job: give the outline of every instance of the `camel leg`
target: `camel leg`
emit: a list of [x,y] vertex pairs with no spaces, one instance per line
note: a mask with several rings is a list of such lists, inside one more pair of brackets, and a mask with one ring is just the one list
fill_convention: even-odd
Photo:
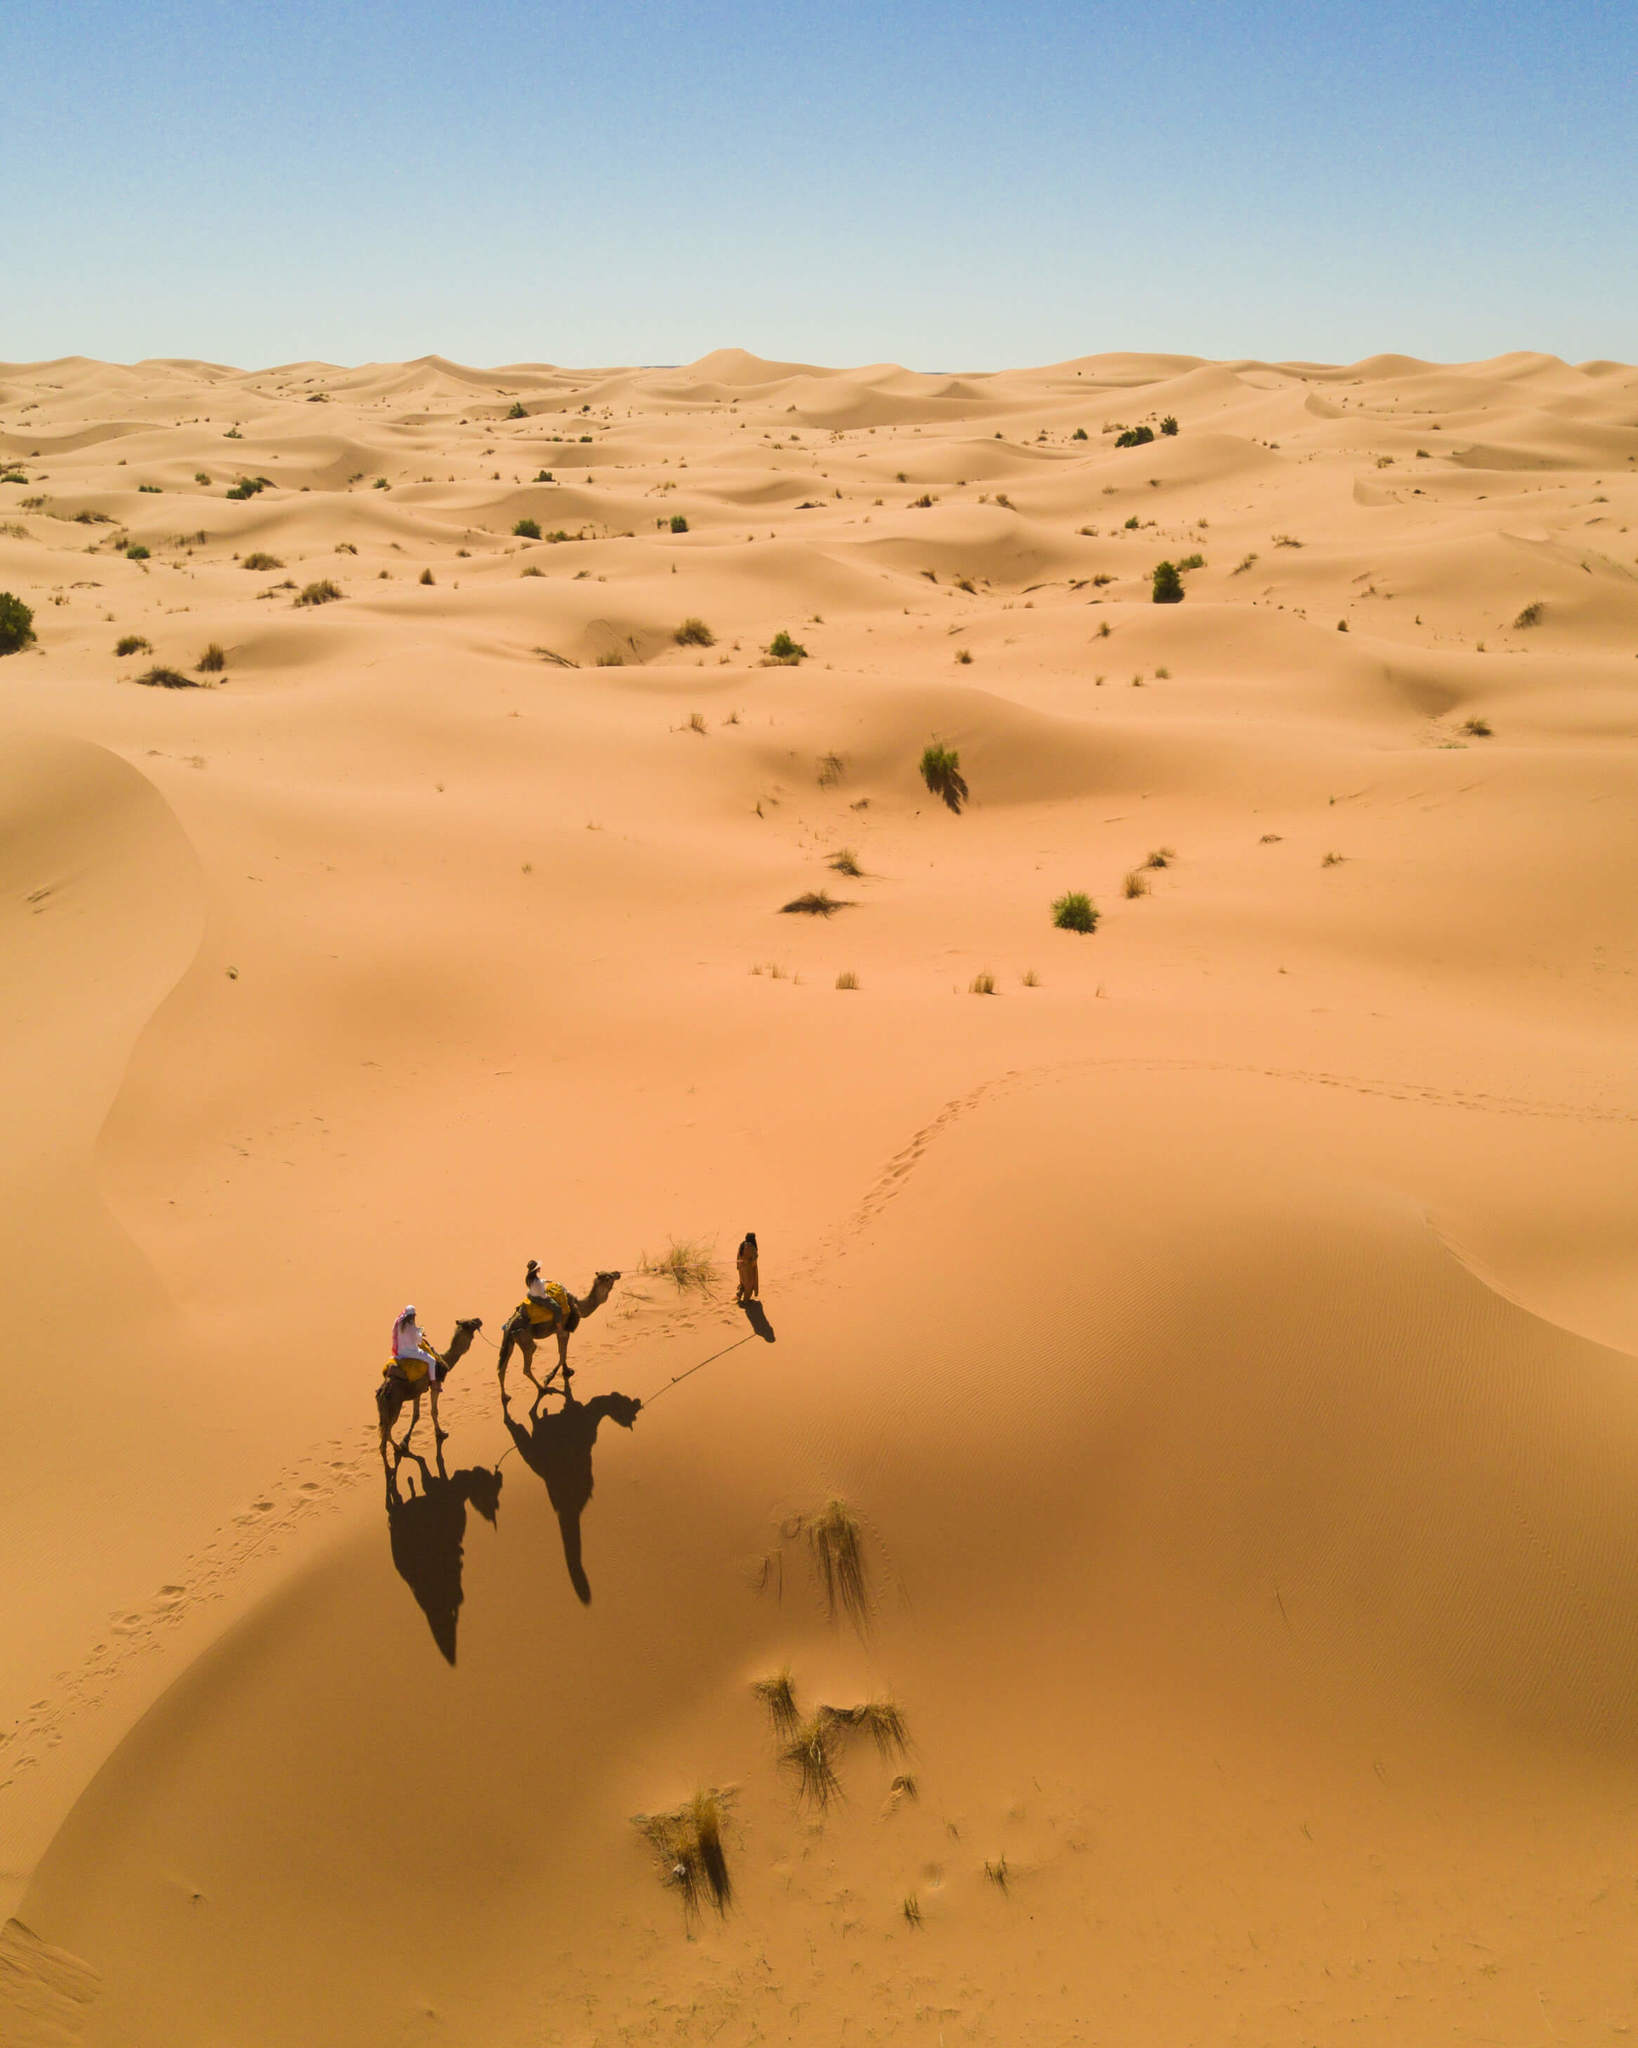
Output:
[[504,1389],[506,1370],[515,1342],[512,1325],[509,1321],[503,1329],[503,1335],[498,1358],[498,1378]]
[[569,1332],[560,1326],[557,1332],[558,1354],[558,1371],[561,1375],[566,1386],[567,1382],[573,1375],[572,1370],[567,1363]]
[[418,1423],[421,1403],[421,1394],[417,1391],[412,1396],[413,1404],[411,1420],[402,1443],[398,1446],[400,1453],[406,1452],[415,1427]]
[[[441,1429],[438,1418],[440,1390],[436,1383],[431,1387],[430,1396],[431,1419],[434,1431],[435,1445],[440,1447],[448,1434]],[[441,1447],[438,1454],[441,1460]]]

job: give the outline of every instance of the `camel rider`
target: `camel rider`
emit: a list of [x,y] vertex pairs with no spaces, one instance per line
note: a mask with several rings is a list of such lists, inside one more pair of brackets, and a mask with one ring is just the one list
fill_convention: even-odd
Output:
[[532,1259],[528,1262],[526,1273],[526,1293],[529,1299],[543,1302],[551,1300],[547,1284],[541,1276],[538,1260]]
[[394,1362],[407,1380],[418,1381],[423,1373],[415,1368],[423,1367],[431,1389],[437,1387],[441,1364],[437,1354],[433,1351],[417,1321],[415,1305],[406,1305],[394,1324],[392,1341]]

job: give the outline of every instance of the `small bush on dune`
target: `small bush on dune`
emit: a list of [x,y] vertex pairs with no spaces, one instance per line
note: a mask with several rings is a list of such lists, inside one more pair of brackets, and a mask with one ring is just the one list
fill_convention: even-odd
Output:
[[936,738],[925,746],[920,762],[920,772],[928,790],[946,804],[952,812],[959,813],[969,794],[968,786],[961,773],[959,752]]
[[723,1827],[731,1800],[730,1793],[714,1789],[697,1793],[684,1807],[668,1814],[635,1816],[634,1823],[657,1855],[663,1871],[663,1881],[680,1892],[686,1914],[692,1915],[707,1901],[722,1915],[732,1901],[732,1884],[722,1840]]
[[841,1790],[833,1759],[834,1725],[827,1715],[820,1713],[799,1724],[791,1739],[781,1753],[780,1761],[797,1773],[799,1798],[818,1810],[824,1810]]
[[1184,597],[1184,589],[1177,566],[1169,561],[1161,561],[1152,571],[1152,602],[1159,604],[1180,603]]
[[595,665],[599,667],[613,667],[625,665],[625,656],[620,650],[611,650],[600,654],[596,658]]
[[1088,893],[1070,890],[1052,903],[1052,919],[1054,927],[1088,935],[1095,931],[1100,914]]
[[277,570],[285,566],[281,559],[265,551],[255,551],[242,558],[241,567],[252,572]]
[[969,992],[976,995],[994,996],[997,992],[994,974],[987,972],[981,972],[973,977],[969,985]]
[[307,584],[292,601],[296,607],[313,607],[341,599],[344,593],[331,581],[325,579]]
[[529,416],[526,408],[521,401],[514,401],[506,416],[510,420],[523,419]]
[[151,644],[146,638],[133,634],[122,636],[116,643],[114,651],[117,658],[123,658],[146,652],[152,652]]
[[1532,628],[1540,624],[1544,615],[1545,607],[1543,601],[1536,601],[1527,605],[1518,613],[1513,622],[1514,628],[1522,630]]
[[1085,427],[1077,427],[1072,435],[1072,439],[1079,441],[1085,441],[1089,438]]
[[781,906],[781,914],[802,914],[828,918],[844,907],[851,907],[845,899],[834,899],[824,890],[807,892]]
[[173,689],[201,687],[189,676],[169,666],[156,665],[134,679],[140,685]]
[[852,849],[843,847],[830,857],[828,864],[833,870],[850,878],[859,878],[864,873]]
[[771,1677],[754,1682],[752,1689],[768,1710],[777,1733],[786,1737],[795,1731],[801,1719],[795,1698],[792,1674],[786,1666]]
[[145,545],[138,543],[130,543],[123,549],[127,559],[139,561],[150,559],[150,551]]
[[834,985],[838,991],[857,991],[860,986],[857,974],[851,970],[845,970],[837,975]]
[[1160,431],[1163,436],[1172,437],[1179,433],[1179,423],[1175,416],[1167,415],[1161,422]]
[[1145,860],[1144,866],[1149,869],[1164,869],[1170,866],[1176,859],[1175,849],[1168,847],[1162,847],[1150,851]]
[[430,567],[425,567],[418,580],[421,586],[431,586],[435,584],[435,577]]
[[639,1273],[671,1279],[680,1292],[709,1290],[717,1281],[720,1273],[712,1245],[705,1241],[672,1239],[666,1251],[653,1261],[645,1253],[639,1261]]
[[1480,738],[1493,736],[1493,727],[1481,716],[1473,716],[1464,721],[1461,729],[1467,736]]
[[675,631],[674,638],[677,644],[709,647],[715,645],[715,635],[702,619],[691,615],[684,620]]
[[1149,893],[1149,884],[1145,874],[1141,868],[1126,872],[1123,883],[1123,893],[1129,899],[1139,898]]
[[1200,553],[1193,553],[1179,560],[1177,566],[1180,572],[1187,572],[1200,569],[1205,566],[1205,558]]
[[532,518],[524,517],[516,521],[512,530],[514,537],[538,541],[542,538],[540,524]]
[[12,653],[27,645],[35,638],[32,609],[12,593],[0,591],[0,654]]
[[679,514],[672,514],[669,520],[669,530],[675,534],[682,534],[688,532],[689,526],[686,516]]
[[1124,448],[1145,445],[1154,441],[1155,436],[1153,430],[1145,425],[1127,429],[1117,436],[1115,444],[1117,448]]
[[807,649],[799,643],[785,630],[781,629],[774,636],[764,651],[773,662],[789,665],[794,665],[807,657]]
[[227,665],[225,652],[219,643],[212,642],[208,644],[196,663],[196,669],[202,673],[219,673],[224,671]]

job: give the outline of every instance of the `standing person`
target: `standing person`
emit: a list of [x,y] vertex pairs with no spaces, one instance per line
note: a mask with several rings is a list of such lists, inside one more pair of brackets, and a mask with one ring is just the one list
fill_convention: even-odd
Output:
[[748,1232],[739,1246],[736,1256],[739,1283],[736,1301],[743,1302],[759,1298],[759,1253],[755,1232]]

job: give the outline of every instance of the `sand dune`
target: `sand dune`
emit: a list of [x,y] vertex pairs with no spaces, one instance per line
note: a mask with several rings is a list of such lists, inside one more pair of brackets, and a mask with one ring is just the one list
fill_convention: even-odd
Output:
[[[1110,354],[1000,375],[774,362],[726,348],[682,368],[0,363],[0,585],[33,607],[36,644],[0,661],[0,941],[9,1389],[0,1722],[0,2034],[24,2044],[724,2041],[1594,2041],[1630,2017],[1630,1813],[1638,1793],[1638,1269],[1637,909],[1638,370],[1522,353],[1462,366],[1386,354],[1346,366]],[[392,1314],[412,1298],[439,1342],[465,1314],[486,1318],[444,1401],[449,1443],[380,1465],[371,1399]],[[570,1285],[624,1275],[574,1341],[576,1403],[498,1396],[491,1349],[531,1254]],[[728,1910],[690,1906],[635,1820],[722,1794]],[[764,1240],[762,1316],[651,1270],[673,1238],[732,1245],[751,1226]],[[837,1781],[816,1805],[754,1686],[785,1668]],[[863,1611],[827,1604],[811,1528],[839,1500],[859,1533]],[[951,810],[917,772],[929,739],[957,747],[969,796]],[[1065,889],[1097,899],[1092,936],[1052,927]],[[1160,559],[1189,562],[1181,605],[1149,601]],[[156,663],[201,686],[141,687]],[[823,888],[832,916],[781,911]]]

